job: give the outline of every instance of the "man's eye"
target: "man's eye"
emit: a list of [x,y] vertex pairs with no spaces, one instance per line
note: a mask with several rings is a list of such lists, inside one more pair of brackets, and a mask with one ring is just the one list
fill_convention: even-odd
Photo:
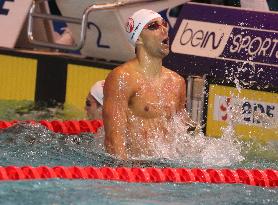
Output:
[[149,24],[148,27],[149,30],[156,30],[161,26],[156,22]]
[[86,101],[85,103],[87,107],[90,107],[91,106],[91,102],[90,101]]

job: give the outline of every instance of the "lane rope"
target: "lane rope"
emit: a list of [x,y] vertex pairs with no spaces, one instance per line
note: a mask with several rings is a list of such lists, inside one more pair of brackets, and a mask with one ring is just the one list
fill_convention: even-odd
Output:
[[30,120],[22,121],[12,120],[14,121],[0,121],[0,129],[5,129],[10,127],[16,124],[17,123],[30,123],[32,124],[39,123],[47,128],[52,131],[58,133],[67,134],[69,135],[74,134],[78,134],[86,132],[96,133],[98,129],[99,128],[103,126],[103,122],[100,120],[91,120],[93,121],[87,120],[78,120],[80,121],[75,120],[61,121],[56,120],[50,121],[45,120],[37,121]]
[[220,184],[224,183],[231,184],[245,184],[254,186],[273,187],[278,187],[278,171],[273,169],[267,169],[263,170],[255,169],[237,169],[233,170],[229,169],[207,169],[195,168],[191,169],[185,168],[141,168],[135,167],[131,168],[125,167],[119,167],[115,168],[107,167],[100,167],[86,166],[88,167],[71,166],[67,167],[63,166],[50,167],[46,166],[41,166],[37,167],[27,166],[18,167],[14,166],[9,166],[5,167],[0,167],[0,180],[37,180],[54,178],[67,179],[113,180],[137,183],[163,183],[167,182],[178,183],[193,183],[197,182],[202,183],[213,183]]

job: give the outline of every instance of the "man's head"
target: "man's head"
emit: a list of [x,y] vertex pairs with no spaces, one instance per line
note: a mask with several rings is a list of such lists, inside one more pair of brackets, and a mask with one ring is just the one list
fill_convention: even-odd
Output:
[[129,42],[136,47],[143,46],[146,51],[151,55],[162,57],[166,56],[169,52],[168,24],[158,13],[151,10],[142,9],[137,11],[129,18],[126,26],[126,30],[128,37]]
[[103,97],[103,92],[104,80],[96,82],[93,86],[92,86],[88,95],[87,95],[85,107],[86,112],[87,116],[90,120],[101,119],[102,119],[102,115]]

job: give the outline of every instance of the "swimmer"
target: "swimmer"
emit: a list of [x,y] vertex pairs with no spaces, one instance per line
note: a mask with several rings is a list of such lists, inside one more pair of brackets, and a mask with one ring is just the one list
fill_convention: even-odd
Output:
[[157,13],[151,10],[142,9],[134,13],[128,20],[126,30],[129,41],[135,48],[136,57],[117,67],[109,74],[105,81],[104,90],[104,102],[103,115],[105,134],[105,147],[107,152],[121,159],[135,159],[142,156],[153,157],[154,149],[152,142],[154,140],[153,130],[161,130],[160,140],[167,144],[171,142],[167,135],[166,123],[175,114],[183,111],[185,107],[186,86],[184,78],[172,71],[162,66],[162,59],[169,54],[168,23]]
[[86,98],[85,104],[85,108],[86,114],[88,119],[93,120],[101,120],[102,118],[103,97],[103,92],[104,80],[103,80],[95,83],[91,88]]

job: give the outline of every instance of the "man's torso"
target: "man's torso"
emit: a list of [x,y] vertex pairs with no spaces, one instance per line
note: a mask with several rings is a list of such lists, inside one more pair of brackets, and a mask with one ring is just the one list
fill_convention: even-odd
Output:
[[131,94],[129,98],[127,116],[127,133],[126,140],[129,156],[138,157],[142,154],[149,156],[155,156],[155,145],[154,141],[160,140],[163,143],[168,144],[171,140],[167,134],[169,132],[168,121],[179,109],[181,86],[182,81],[178,75],[167,69],[163,68],[160,76],[156,78],[147,78],[139,73],[134,73],[130,74],[131,78],[128,83],[132,88]]

